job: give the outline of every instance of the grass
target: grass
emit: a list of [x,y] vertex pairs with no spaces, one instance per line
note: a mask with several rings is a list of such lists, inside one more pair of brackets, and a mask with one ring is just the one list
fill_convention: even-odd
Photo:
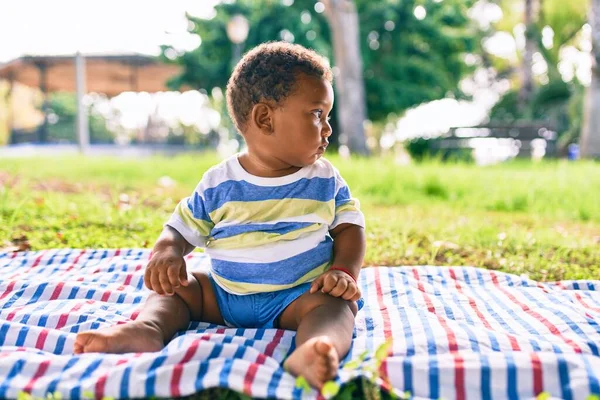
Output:
[[[367,219],[368,247],[364,265],[469,265],[528,275],[534,279],[544,280],[598,278],[600,269],[600,164],[589,162],[568,163],[560,161],[537,163],[522,161],[488,167],[478,167],[467,164],[442,164],[433,161],[418,165],[398,166],[390,159],[358,159],[344,160],[332,158],[360,201]],[[172,158],[152,158],[137,160],[74,157],[3,160],[0,166],[0,242],[26,237],[34,250],[64,247],[78,248],[151,247],[163,224],[179,199],[191,193],[204,171],[219,160],[212,153]],[[172,186],[158,183],[161,177],[168,177],[174,182]]]
[[[559,161],[536,163],[520,161],[489,167],[478,167],[467,164],[442,164],[435,161],[406,166],[395,165],[392,159],[338,159],[334,157],[333,161],[347,181],[354,195],[360,199],[367,221],[368,248],[364,265],[470,265],[530,276],[536,280],[596,279],[600,277],[600,164],[589,162],[570,163]],[[72,157],[1,160],[0,165],[0,247],[27,240],[33,250],[64,247],[77,248],[150,247],[179,199],[191,193],[204,171],[219,160],[212,154],[199,154],[193,156],[161,157],[136,160]],[[344,386],[341,393],[351,397],[388,398],[367,382],[358,381]],[[198,394],[192,398],[244,398],[237,394],[219,388]]]

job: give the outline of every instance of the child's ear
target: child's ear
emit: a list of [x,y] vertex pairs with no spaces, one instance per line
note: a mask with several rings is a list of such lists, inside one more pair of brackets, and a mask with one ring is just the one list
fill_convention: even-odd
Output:
[[251,113],[251,118],[253,122],[263,133],[268,134],[273,133],[274,129],[274,122],[273,120],[274,112],[273,108],[269,105],[265,103],[258,103],[253,106]]

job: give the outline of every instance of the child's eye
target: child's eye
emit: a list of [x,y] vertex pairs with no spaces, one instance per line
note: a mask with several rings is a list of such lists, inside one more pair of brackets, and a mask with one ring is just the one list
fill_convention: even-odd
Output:
[[321,110],[317,110],[313,111],[314,115],[318,118],[320,119],[322,115],[323,111]]

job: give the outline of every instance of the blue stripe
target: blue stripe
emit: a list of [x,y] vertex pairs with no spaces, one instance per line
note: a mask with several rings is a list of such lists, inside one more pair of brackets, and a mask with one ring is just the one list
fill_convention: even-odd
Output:
[[60,382],[65,371],[66,371],[75,365],[82,358],[78,357],[73,357],[68,360],[68,361],[61,371],[60,371],[59,375],[50,382],[47,388],[47,393],[55,393],[57,387],[59,382]]
[[57,340],[53,353],[59,355],[63,353],[64,347],[66,340],[66,335],[61,333]]
[[342,186],[338,191],[338,192],[335,197],[335,206],[336,208],[347,203],[352,200],[352,199],[348,186]]
[[508,399],[512,400],[516,400],[519,398],[518,393],[518,377],[517,370],[514,359],[511,352],[504,352],[507,364],[507,395]]
[[289,284],[294,282],[319,266],[331,260],[333,255],[333,241],[328,235],[326,238],[314,248],[302,253],[284,260],[268,263],[239,263],[212,258],[212,270],[220,277],[236,282],[245,283],[268,284]]
[[130,398],[129,393],[129,385],[132,366],[132,364],[133,360],[129,362],[128,363],[128,364],[124,370],[119,386],[120,390],[119,392],[120,394],[120,398]]
[[23,346],[30,328],[27,326],[23,326],[20,330],[18,334],[17,339],[15,343],[16,346]]
[[21,372],[26,363],[25,359],[18,359],[15,363],[10,370],[8,374],[5,379],[0,386],[0,398],[6,398],[6,393],[10,386],[10,381]]
[[[422,307],[418,307],[413,296],[413,287],[409,282],[405,271],[402,274],[403,283],[407,290],[406,290],[410,307],[418,313],[421,323],[424,329],[427,340],[428,354],[433,355],[437,354],[437,344],[435,340],[431,326],[429,323],[429,311],[423,311]],[[430,377],[432,372],[430,369]]]
[[490,367],[488,358],[485,354],[480,354],[481,372],[481,399],[492,399],[491,390]]
[[413,387],[412,366],[412,362],[414,358],[411,356],[403,359],[402,363],[403,367],[403,375],[404,391],[409,391],[407,392],[413,393]]
[[0,346],[3,346],[7,337],[7,332],[8,332],[10,328],[10,324],[9,322],[5,322],[1,327],[0,325]]
[[560,397],[565,400],[572,400],[573,396],[570,385],[569,373],[568,368],[567,362],[564,357],[564,355],[557,355],[557,365],[562,396]]
[[198,371],[196,376],[195,383],[195,389],[197,392],[203,390],[204,388],[203,382],[203,378],[207,375],[210,362],[209,360],[205,360],[205,361],[200,362]]
[[95,359],[88,365],[84,371],[78,378],[78,384],[71,389],[70,394],[70,398],[77,399],[81,398],[81,385],[83,381],[87,378],[92,375],[92,374],[98,367],[102,362],[103,358],[101,357]]
[[404,334],[406,345],[406,356],[409,357],[413,356],[416,353],[412,330],[406,309],[400,305],[399,297],[400,297],[396,288],[399,287],[403,287],[405,286],[396,285],[395,282],[396,273],[390,269],[388,273],[391,283],[390,288],[391,292],[390,295],[398,313],[401,322],[402,330]]
[[[460,309],[462,314],[466,320],[467,324],[457,321],[456,318],[453,318],[454,322],[456,323],[466,332],[470,342],[472,351],[479,352],[480,350],[477,337],[475,335],[469,327],[475,325],[470,315],[461,304],[461,302],[457,295],[455,291],[450,289],[449,291],[451,294],[455,305]],[[446,277],[442,273],[442,268],[436,268],[438,276],[442,278],[441,282],[444,288],[448,288]],[[488,334],[492,334],[489,331]]]
[[429,368],[429,382],[430,390],[429,395],[431,399],[440,399],[439,391],[440,387],[439,380],[439,372],[438,359],[437,361],[438,355],[433,355],[435,356],[431,357],[428,364]]
[[600,395],[600,378],[594,370],[591,365],[589,359],[588,355],[582,354],[582,358],[584,362],[586,371],[589,381],[589,386],[590,394]]
[[167,359],[167,354],[162,354],[155,358],[146,373],[146,380],[144,385],[146,391],[145,396],[147,397],[154,396],[155,394],[156,377],[157,371]]
[[219,228],[214,228],[211,232],[211,237],[215,239],[221,239],[238,235],[250,232],[262,232],[282,235],[294,231],[305,228],[315,224],[311,222],[280,222],[273,224],[248,224],[227,226]]
[[20,290],[15,291],[7,301],[6,299],[6,301],[2,307],[2,309],[6,309],[11,308],[16,301],[24,294],[25,290],[29,287],[29,283],[25,283],[18,289]]
[[294,199],[303,199],[314,200],[324,202],[334,199],[336,186],[336,182],[334,177],[328,178],[312,177],[314,178],[304,178],[286,185],[276,186],[261,186],[255,185],[246,181],[237,181],[229,180],[221,183],[213,188],[206,189],[202,195],[195,192],[188,203],[193,205],[192,211],[196,211],[197,204],[203,201],[204,207],[198,208],[198,215],[208,214],[218,209],[228,202],[238,201],[245,202],[252,202],[269,200]]
[[277,398],[276,394],[277,388],[281,379],[283,376],[283,370],[282,366],[274,371],[269,382],[267,389],[267,397],[270,398]]

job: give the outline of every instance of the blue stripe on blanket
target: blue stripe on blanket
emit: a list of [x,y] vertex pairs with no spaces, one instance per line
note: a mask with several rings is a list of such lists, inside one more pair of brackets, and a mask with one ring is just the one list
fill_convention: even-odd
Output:
[[[347,360],[354,359],[368,349],[369,355],[355,371],[341,369],[336,382],[342,383],[361,375],[370,379],[369,366],[373,361],[373,351],[388,338],[394,338],[392,351],[385,364],[386,380],[398,395],[407,391],[420,398],[473,399],[533,398],[543,391],[556,398],[577,399],[600,394],[600,281],[566,281],[554,283],[539,283],[523,277],[468,267],[424,267],[365,268],[359,278],[366,306],[358,313],[352,348]],[[81,398],[85,393],[116,398],[186,396],[211,387],[226,387],[252,396],[278,398],[317,398],[315,391],[307,392],[295,387],[295,379],[279,366],[293,347],[294,332],[270,330],[235,329],[194,322],[161,352],[127,356],[103,354],[73,356],[72,347],[77,332],[128,322],[135,317],[149,292],[143,285],[143,273],[150,253],[147,249],[87,250],[62,249],[36,252],[0,253],[0,398],[15,398],[20,391],[28,390],[34,397],[45,397],[47,393],[60,392],[64,398]],[[203,253],[194,253],[186,259],[189,270],[207,268],[210,261]],[[139,385],[139,376],[146,376],[143,384]]]

